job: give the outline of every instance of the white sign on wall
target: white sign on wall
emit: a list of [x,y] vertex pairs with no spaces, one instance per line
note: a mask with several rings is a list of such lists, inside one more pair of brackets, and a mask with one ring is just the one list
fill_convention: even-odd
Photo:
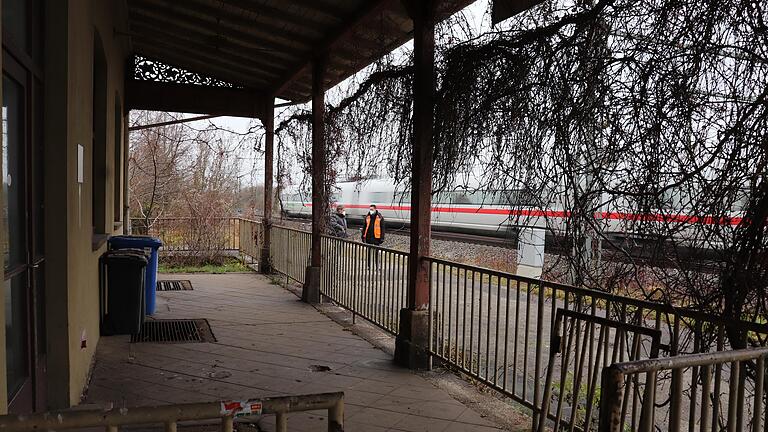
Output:
[[77,144],[77,182],[82,185],[84,181],[84,148],[82,144]]

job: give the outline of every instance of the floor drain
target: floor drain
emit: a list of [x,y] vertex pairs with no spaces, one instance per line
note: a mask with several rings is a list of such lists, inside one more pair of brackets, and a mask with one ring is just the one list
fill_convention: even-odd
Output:
[[200,319],[178,320],[167,319],[165,320],[150,320],[144,322],[139,333],[131,336],[131,343],[146,342],[172,343],[205,342],[217,342],[206,319]]
[[193,290],[192,286],[191,281],[187,280],[157,280],[156,291],[178,291]]

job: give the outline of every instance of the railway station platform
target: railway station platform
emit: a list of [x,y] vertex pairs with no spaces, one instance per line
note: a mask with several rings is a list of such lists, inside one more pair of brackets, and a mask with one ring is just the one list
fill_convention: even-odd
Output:
[[[94,371],[84,404],[122,403],[128,407],[235,399],[341,391],[345,393],[345,431],[486,431],[503,430],[422,376],[393,364],[392,354],[379,349],[335,322],[310,305],[298,301],[295,295],[261,275],[253,273],[160,275],[159,279],[190,280],[193,290],[158,292],[158,307],[154,319],[207,319],[216,341],[206,343],[131,343],[128,336],[102,337],[97,350]],[[291,413],[288,420],[289,430],[304,431],[325,430],[326,412]],[[252,430],[274,430],[274,415],[255,419]]]

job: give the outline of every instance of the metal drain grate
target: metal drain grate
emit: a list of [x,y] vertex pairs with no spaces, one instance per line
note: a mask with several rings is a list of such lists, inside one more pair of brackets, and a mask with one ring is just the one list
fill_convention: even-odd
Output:
[[157,280],[156,291],[178,291],[193,290],[192,286],[191,281],[187,280]]
[[165,320],[150,320],[144,322],[139,333],[131,336],[131,343],[146,342],[172,343],[205,342],[217,342],[206,319],[198,319],[178,320],[169,319]]

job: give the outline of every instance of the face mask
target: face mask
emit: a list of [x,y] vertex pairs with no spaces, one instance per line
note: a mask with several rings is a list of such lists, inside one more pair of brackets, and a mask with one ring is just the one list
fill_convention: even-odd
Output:
[[341,214],[341,215],[346,216],[346,211],[342,211]]
[[370,211],[369,209],[369,214],[372,215],[374,215],[376,212],[376,210],[371,209]]

